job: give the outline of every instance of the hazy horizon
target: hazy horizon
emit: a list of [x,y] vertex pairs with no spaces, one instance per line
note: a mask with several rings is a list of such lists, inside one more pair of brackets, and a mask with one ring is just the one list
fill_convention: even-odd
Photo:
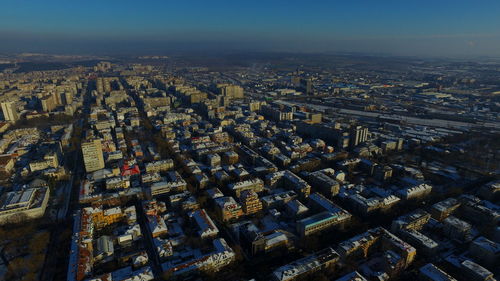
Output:
[[181,3],[151,1],[144,3],[129,1],[82,2],[52,1],[16,1],[6,0],[0,5],[5,14],[0,19],[0,52],[9,53],[36,52],[47,53],[108,55],[113,54],[167,54],[171,52],[214,52],[245,51],[314,53],[347,52],[404,56],[455,57],[500,56],[500,2],[488,0],[481,1],[482,5],[465,0],[451,1],[366,1],[316,1],[312,3],[297,1],[256,1],[242,3],[227,1],[186,1]]

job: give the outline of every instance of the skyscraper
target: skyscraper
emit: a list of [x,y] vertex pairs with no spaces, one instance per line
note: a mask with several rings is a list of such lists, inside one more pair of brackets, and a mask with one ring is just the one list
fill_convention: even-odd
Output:
[[83,142],[81,146],[85,168],[87,172],[91,172],[99,170],[105,167],[101,141],[100,139],[97,139],[86,142]]
[[10,101],[8,102],[3,102],[1,103],[2,111],[4,116],[4,120],[14,122],[18,120],[18,115],[16,106],[15,102]]

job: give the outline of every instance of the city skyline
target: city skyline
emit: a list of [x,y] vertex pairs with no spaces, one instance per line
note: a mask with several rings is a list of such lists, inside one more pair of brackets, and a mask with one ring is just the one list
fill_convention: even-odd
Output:
[[336,281],[359,280],[495,281],[500,279],[500,45],[500,1],[435,0],[269,1],[129,1],[0,0],[0,243],[0,280],[19,281],[154,281]]
[[79,54],[165,54],[173,52],[212,52],[249,51],[294,52],[353,52],[374,54],[420,56],[500,56],[500,19],[496,16],[500,10],[498,1],[483,0],[481,5],[467,1],[406,1],[402,2],[386,1],[317,1],[310,3],[284,1],[240,3],[225,1],[191,1],[180,3],[150,1],[140,4],[130,1],[118,1],[70,3],[63,1],[2,1],[1,5],[5,13],[0,20],[0,37],[4,38],[0,51],[9,53],[32,52]]
[[493,60],[416,59],[397,57],[267,54],[240,56],[123,56],[102,60],[98,57],[32,55],[2,56],[3,60],[17,62],[3,65],[0,75],[0,224],[0,279],[16,281],[35,280],[122,280],[286,281],[399,280],[498,280],[500,252],[500,142],[500,62]]

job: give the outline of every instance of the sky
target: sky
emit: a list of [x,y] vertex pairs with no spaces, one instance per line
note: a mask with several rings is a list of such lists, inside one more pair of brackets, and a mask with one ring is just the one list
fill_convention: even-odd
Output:
[[74,54],[166,54],[170,52],[213,51],[331,52],[358,52],[370,54],[425,56],[500,56],[500,0],[311,0],[307,1],[283,0],[176,0],[120,0],[0,0],[0,52],[38,52]]

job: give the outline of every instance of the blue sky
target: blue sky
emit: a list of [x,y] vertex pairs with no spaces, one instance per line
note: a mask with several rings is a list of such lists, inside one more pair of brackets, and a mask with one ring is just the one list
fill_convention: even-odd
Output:
[[0,0],[0,50],[21,51],[52,51],[63,51],[71,48],[91,52],[93,47],[100,51],[121,49],[125,51],[142,50],[159,51],[177,46],[198,49],[215,48],[310,52],[348,51],[413,55],[500,55],[500,0],[385,0],[303,1],[287,0],[250,1],[236,0],[231,1],[213,0],[141,1],[117,0],[40,0],[34,1],[12,0]]

